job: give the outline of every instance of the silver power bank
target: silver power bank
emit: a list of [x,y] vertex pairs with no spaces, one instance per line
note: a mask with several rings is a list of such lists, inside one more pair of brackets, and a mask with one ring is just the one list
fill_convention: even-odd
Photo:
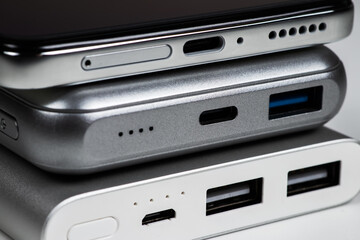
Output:
[[346,79],[343,65],[336,55],[325,47],[314,47],[239,60],[166,72],[152,74],[93,84],[37,90],[1,90],[0,95],[1,118],[6,127],[0,129],[0,143],[41,168],[60,173],[88,173],[197,151],[320,126],[333,117],[339,109],[344,99],[346,84]]
[[138,166],[134,166],[89,176],[69,176],[50,174],[33,166],[20,157],[0,146],[0,229],[15,240],[77,240],[100,239],[114,240],[125,239],[155,239],[164,240],[205,239],[255,226],[296,216],[343,204],[351,200],[360,190],[359,160],[360,148],[357,141],[325,128],[321,128],[312,131],[308,131],[199,153]]

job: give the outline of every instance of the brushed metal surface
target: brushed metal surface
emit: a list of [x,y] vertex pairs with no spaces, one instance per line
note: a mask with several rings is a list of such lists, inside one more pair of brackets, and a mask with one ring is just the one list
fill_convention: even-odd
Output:
[[[251,140],[320,126],[332,118],[339,109],[345,96],[346,80],[344,69],[339,59],[330,51],[323,47],[275,54],[266,58],[257,57],[250,61],[227,62],[208,67],[192,68],[185,71],[176,71],[150,76],[153,80],[136,78],[127,82],[120,81],[79,86],[61,90],[60,88],[33,91],[0,92],[0,108],[16,118],[19,126],[19,137],[16,141],[0,135],[0,143],[38,166],[55,172],[78,173],[86,173],[168,157]],[[293,116],[269,120],[269,98],[271,94],[318,86],[323,86],[322,110]],[[235,120],[202,126],[199,122],[199,115],[204,111],[236,105],[239,113]],[[313,63],[311,69],[306,67]],[[314,54],[319,56],[310,59]],[[302,73],[299,66],[303,67]]]
[[333,52],[324,47],[313,47],[265,55],[221,63],[212,64],[169,71],[117,79],[107,81],[68,87],[57,87],[45,89],[21,90],[9,89],[8,94],[41,110],[60,112],[89,112],[105,110],[174,98],[199,94],[267,82],[279,82],[285,78],[309,75],[330,70],[338,65],[340,61]]

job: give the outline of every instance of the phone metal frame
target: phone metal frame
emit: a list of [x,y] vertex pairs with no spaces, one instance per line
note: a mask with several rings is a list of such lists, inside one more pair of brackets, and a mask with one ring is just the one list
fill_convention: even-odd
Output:
[[[146,36],[129,40],[125,39],[107,43],[91,45],[80,47],[55,50],[48,49],[35,56],[23,56],[15,50],[4,51],[0,56],[0,86],[8,88],[29,89],[43,88],[61,85],[70,85],[159,71],[208,63],[291,49],[337,41],[349,35],[353,25],[353,6],[342,11],[329,10],[295,16],[274,18],[270,20],[256,21],[248,23],[229,23],[223,25],[217,24],[201,30],[195,27],[184,32],[166,32],[154,37]],[[190,40],[214,37],[215,35],[224,39],[224,46],[216,51],[204,52],[200,54],[186,55],[183,51],[184,44]],[[313,24],[317,27],[322,23],[326,23],[326,31],[316,31],[311,33],[307,30],[306,34],[299,34],[298,30],[303,26],[307,28]],[[287,31],[286,37],[278,37],[274,39],[269,39],[269,33],[274,31],[278,34],[282,30]],[[90,59],[95,61],[95,65],[101,66],[93,69],[86,66],[85,62]],[[297,34],[290,36],[287,32],[293,28],[297,29]],[[105,59],[101,57],[118,54],[118,57]],[[136,60],[123,63],[123,59],[133,58]],[[241,44],[238,43],[238,38],[242,38]],[[163,52],[155,51],[158,47]]]

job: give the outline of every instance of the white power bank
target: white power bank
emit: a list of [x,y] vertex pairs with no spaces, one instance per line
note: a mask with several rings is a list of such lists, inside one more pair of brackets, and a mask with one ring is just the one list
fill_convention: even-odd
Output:
[[0,186],[0,228],[16,240],[85,240],[105,239],[109,240],[134,239],[204,239],[279,220],[339,205],[351,200],[359,191],[359,176],[360,163],[359,159],[360,149],[358,142],[328,129],[322,128],[314,131],[301,133],[185,156],[145,165],[126,168],[101,174],[78,177],[69,177],[50,174],[35,168],[4,148],[0,150],[1,163]]

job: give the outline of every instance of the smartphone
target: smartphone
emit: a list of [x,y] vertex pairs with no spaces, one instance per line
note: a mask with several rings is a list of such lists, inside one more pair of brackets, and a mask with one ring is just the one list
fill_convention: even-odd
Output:
[[185,155],[165,161],[142,165],[89,176],[71,177],[47,173],[29,164],[0,145],[0,228],[17,240],[73,240],[106,239],[112,240],[125,239],[155,239],[164,240],[205,239],[325,209],[343,204],[354,198],[360,191],[358,170],[360,166],[358,159],[360,152],[358,141],[326,128],[322,128],[312,131],[307,131],[250,143],[212,150],[190,155]]
[[337,113],[344,99],[346,86],[346,78],[343,66],[337,56],[325,47],[314,47],[239,60],[133,77],[110,81],[59,88],[59,87],[36,90],[16,90],[0,89],[0,115],[3,126],[0,130],[0,143],[42,168],[59,173],[88,173],[120,167],[221,146],[320,126],[329,120]]
[[350,0],[303,0],[205,1],[206,0],[172,2],[160,0],[152,1],[120,1],[110,0],[105,3],[100,3],[94,0],[82,0],[69,4],[61,0],[51,1],[37,0],[30,3],[9,1],[3,4],[0,25],[0,42],[2,50],[0,56],[0,86],[8,88],[29,89],[44,88],[62,85],[70,85],[159,71],[238,58],[336,41],[345,37],[351,32],[353,21],[353,6]]

